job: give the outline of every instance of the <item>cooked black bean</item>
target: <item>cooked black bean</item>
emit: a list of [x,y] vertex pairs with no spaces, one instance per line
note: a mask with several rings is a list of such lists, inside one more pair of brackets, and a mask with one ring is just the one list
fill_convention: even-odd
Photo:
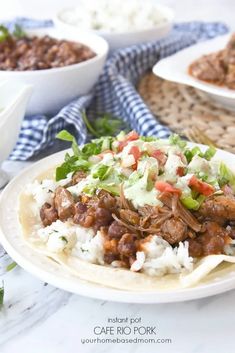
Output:
[[98,227],[105,226],[109,225],[112,221],[113,220],[112,215],[112,213],[107,209],[98,207],[96,210],[95,217],[96,215],[96,226]]
[[128,229],[116,221],[113,221],[111,225],[109,226],[108,231],[108,235],[110,238],[114,238],[119,239],[123,236],[122,235],[128,232]]
[[44,226],[48,226],[54,222],[58,219],[58,215],[57,211],[53,206],[48,203],[46,203],[41,207],[40,212],[40,217]]

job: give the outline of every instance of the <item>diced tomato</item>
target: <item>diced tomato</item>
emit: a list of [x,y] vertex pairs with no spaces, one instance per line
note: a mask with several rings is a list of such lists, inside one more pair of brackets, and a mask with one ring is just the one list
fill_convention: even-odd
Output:
[[186,168],[182,167],[179,166],[176,171],[176,173],[177,175],[182,177],[183,176],[185,175],[185,169]]
[[134,157],[136,162],[138,161],[141,155],[141,153],[138,147],[136,146],[132,146],[128,154],[132,154]]
[[135,163],[132,167],[133,170],[136,170],[138,165],[138,161],[141,155],[141,152],[137,146],[132,146],[128,154],[132,154],[134,156],[135,162]]
[[188,185],[193,187],[197,192],[206,196],[210,196],[214,191],[214,187],[209,184],[202,181],[197,178],[193,175],[189,181],[189,183]]
[[150,154],[150,156],[158,160],[158,162],[162,165],[164,165],[166,163],[167,157],[162,151],[157,149],[158,150],[153,150]]
[[132,131],[126,135],[123,141],[120,141],[118,147],[118,152],[121,152],[123,149],[128,143],[128,142],[137,140],[139,137],[138,133],[134,131]]
[[173,187],[170,183],[162,181],[156,181],[155,186],[155,187],[158,191],[163,192],[175,193],[179,195],[180,196],[182,192],[180,189]]

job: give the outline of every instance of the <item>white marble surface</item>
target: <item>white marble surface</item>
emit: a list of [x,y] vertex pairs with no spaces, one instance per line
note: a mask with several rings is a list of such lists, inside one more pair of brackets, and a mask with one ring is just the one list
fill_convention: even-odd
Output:
[[[125,352],[151,353],[155,352],[166,353],[176,352],[187,353],[218,353],[222,351],[229,353],[234,353],[235,301],[235,290],[218,296],[184,303],[159,305],[139,305],[104,302],[85,298],[62,291],[44,283],[18,267],[9,273],[4,273],[6,266],[11,260],[0,250],[0,277],[4,280],[5,288],[5,300],[4,306],[0,313],[0,353],[61,353],[74,352],[89,353],[93,352],[100,353],[110,352],[114,353]],[[170,338],[173,343],[157,344],[108,344],[82,344],[81,339],[95,337],[93,330],[95,326],[110,326],[107,322],[108,318],[115,317],[141,318],[143,326],[156,326],[157,338]],[[234,28],[235,0],[162,0],[161,2],[172,6],[176,12],[176,19],[181,20],[201,19],[206,20],[224,20]],[[50,17],[54,10],[62,5],[76,2],[77,1],[49,0],[34,1],[24,0],[7,0],[1,8],[0,17],[5,18],[16,15],[30,15],[36,17]],[[4,168],[12,176],[18,173],[21,168],[25,167],[29,163],[11,162],[6,162]],[[109,338],[113,336],[103,336],[99,338]]]

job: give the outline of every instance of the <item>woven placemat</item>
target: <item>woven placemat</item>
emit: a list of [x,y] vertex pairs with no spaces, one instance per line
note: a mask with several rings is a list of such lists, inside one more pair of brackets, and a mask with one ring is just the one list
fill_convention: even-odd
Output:
[[235,113],[225,109],[210,101],[206,95],[199,91],[191,87],[163,80],[148,72],[140,81],[138,85],[138,91],[149,108],[158,119],[172,130],[182,135],[187,136],[187,131],[193,127],[200,129],[218,147],[229,151],[235,153]]

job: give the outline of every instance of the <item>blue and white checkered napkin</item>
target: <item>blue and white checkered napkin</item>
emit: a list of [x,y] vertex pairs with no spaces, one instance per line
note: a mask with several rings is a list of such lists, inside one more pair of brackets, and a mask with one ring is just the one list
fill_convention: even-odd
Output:
[[[208,39],[225,33],[229,30],[224,24],[218,23],[212,23],[193,22],[189,23],[176,24],[172,32],[167,38],[151,43],[142,44],[119,50],[109,57],[103,72],[91,95],[80,97],[65,107],[55,116],[49,119],[45,116],[40,116],[26,117],[23,122],[19,138],[16,146],[10,157],[13,160],[26,160],[52,145],[56,134],[61,130],[72,126],[79,143],[85,143],[87,136],[87,132],[86,127],[82,119],[81,112],[86,109],[89,117],[91,118],[103,113],[108,112],[117,117],[121,117],[131,128],[136,130],[139,134],[146,135],[152,135],[158,137],[168,137],[170,132],[168,128],[161,125],[151,113],[135,89],[138,79],[160,59],[174,53],[183,48],[202,40]],[[22,19],[18,22],[26,28],[38,27],[42,27],[40,22],[30,21],[26,19]],[[50,20],[43,23],[47,26],[51,25]]]

